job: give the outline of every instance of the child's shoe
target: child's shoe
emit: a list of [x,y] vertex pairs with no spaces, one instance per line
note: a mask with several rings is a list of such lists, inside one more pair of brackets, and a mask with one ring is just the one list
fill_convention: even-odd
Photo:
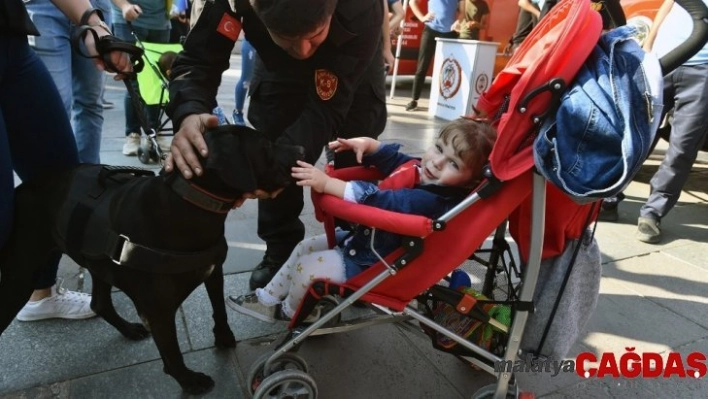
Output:
[[84,319],[96,316],[96,313],[90,309],[91,295],[68,290],[64,288],[59,283],[51,288],[51,295],[40,300],[28,302],[20,311],[16,317],[19,321],[34,321],[53,318],[74,319]]
[[260,303],[255,293],[238,296],[228,296],[226,302],[229,307],[238,312],[271,324],[275,322],[275,315],[277,306],[266,306]]

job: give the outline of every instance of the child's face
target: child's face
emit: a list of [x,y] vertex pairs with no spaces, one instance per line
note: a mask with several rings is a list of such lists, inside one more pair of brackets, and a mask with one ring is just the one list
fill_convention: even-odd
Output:
[[448,186],[467,186],[471,181],[473,176],[473,172],[463,161],[457,154],[457,152],[450,142],[444,143],[442,139],[438,138],[434,144],[423,154],[421,162],[421,184],[434,184]]

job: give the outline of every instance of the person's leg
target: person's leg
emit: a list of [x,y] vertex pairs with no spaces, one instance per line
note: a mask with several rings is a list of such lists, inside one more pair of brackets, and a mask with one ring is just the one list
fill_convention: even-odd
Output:
[[[92,0],[92,5],[102,11],[106,23],[112,30],[112,15],[111,0]],[[101,98],[101,104],[104,109],[110,109],[114,108],[114,104],[112,102],[105,100],[105,88],[107,76],[107,73],[103,72],[100,74],[102,75]]]
[[[44,64],[29,47],[25,37],[1,41],[7,47],[2,49],[1,54],[11,54],[11,59],[2,59],[4,64],[0,90],[0,108],[3,114],[6,137],[6,145],[9,150],[9,157],[3,159],[11,159],[12,167],[22,181],[27,181],[47,173],[54,172],[77,165],[79,161],[73,133],[61,98],[51,77]],[[90,296],[63,290],[55,286],[60,253],[56,253],[48,260],[45,268],[36,275],[35,290],[29,302],[22,311],[32,316],[26,320],[35,320],[48,317],[79,318],[91,317],[95,315],[90,308]],[[8,182],[14,186],[11,171],[8,179],[8,171],[3,163],[0,175],[3,191],[9,191]],[[12,213],[11,194],[4,198],[3,212]],[[42,116],[37,118],[37,110],[42,110]],[[26,312],[31,307],[34,313]]]
[[282,310],[285,317],[292,318],[299,305],[313,280],[318,279],[330,280],[333,283],[342,283],[346,281],[345,267],[341,251],[337,249],[320,251],[302,255],[298,266],[292,270],[288,277],[290,283],[288,293],[282,303]]
[[[662,218],[667,215],[677,202],[697,156],[698,150],[702,146],[708,132],[708,117],[705,110],[708,105],[708,64],[692,66],[681,66],[665,79],[667,87],[664,92],[675,93],[674,115],[668,150],[659,168],[650,181],[651,192],[647,200],[640,210],[640,217],[638,229],[638,237],[641,241],[653,243],[658,242],[661,238],[659,223]],[[649,227],[650,222],[656,222]]]
[[[146,32],[145,38],[139,35],[139,39],[152,43],[169,43],[170,37],[170,30],[168,29],[154,30],[156,29],[151,29]],[[161,105],[157,104],[153,105],[146,105],[145,109],[150,127],[157,132],[161,124],[160,117]],[[160,147],[164,147],[162,143]],[[163,149],[167,151],[167,148]]]
[[73,91],[72,118],[72,124],[78,148],[79,158],[82,163],[100,163],[100,150],[104,118],[101,97],[103,89],[103,79],[104,73],[96,68],[92,60],[86,58],[72,51],[68,46],[68,50],[72,55],[72,65],[71,72]]
[[414,77],[412,93],[412,101],[408,105],[406,109],[411,111],[417,107],[417,101],[420,97],[430,63],[434,56],[435,50],[435,38],[437,32],[426,26],[421,35],[420,45],[416,70]]
[[[127,90],[124,99],[125,125],[125,132],[126,140],[124,144],[122,153],[129,156],[136,155],[140,144],[141,124],[130,94]],[[113,25],[113,32],[116,37],[132,44],[135,44],[135,40],[131,33],[132,31],[127,24],[117,23]],[[135,32],[141,39],[147,35],[146,30],[134,27]],[[137,79],[135,79],[130,83],[138,91]]]
[[245,104],[245,100],[253,73],[253,69],[255,60],[255,50],[249,42],[244,39],[242,42],[241,53],[241,76],[235,87],[235,108],[233,115],[234,123],[238,125],[245,125],[243,110]]
[[42,35],[29,39],[35,43],[31,46],[49,71],[62,100],[62,105],[69,119],[71,114],[71,105],[73,101],[71,74],[72,50],[69,40],[70,36],[71,22],[50,0],[37,0],[26,4],[29,15]]
[[[248,119],[255,129],[265,134],[272,140],[276,140],[285,129],[297,120],[302,113],[308,91],[311,74],[307,69],[287,71],[287,75],[281,73],[275,74],[266,70],[262,62],[256,57],[253,76],[249,90],[251,99],[248,111]],[[304,226],[299,217],[304,205],[302,187],[291,185],[273,200],[259,200],[258,235],[268,244],[263,261],[254,269],[249,282],[251,289],[262,287],[268,282],[277,270],[290,255],[293,249],[304,237]],[[312,143],[313,147],[305,151],[313,156],[305,161],[314,164],[319,157],[325,143]]]

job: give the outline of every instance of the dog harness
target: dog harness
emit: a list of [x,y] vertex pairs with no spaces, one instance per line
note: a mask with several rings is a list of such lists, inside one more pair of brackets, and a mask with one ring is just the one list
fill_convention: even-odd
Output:
[[[170,273],[180,273],[193,270],[199,267],[223,263],[226,257],[227,247],[225,238],[205,250],[194,252],[179,252],[153,248],[131,241],[129,237],[113,229],[110,220],[110,207],[115,193],[142,182],[145,177],[155,177],[152,171],[139,168],[98,165],[86,165],[78,168],[58,217],[57,228],[58,241],[64,245],[63,251],[76,260],[82,259],[93,260],[109,259],[118,265],[151,272]],[[163,265],[169,266],[155,270]]]

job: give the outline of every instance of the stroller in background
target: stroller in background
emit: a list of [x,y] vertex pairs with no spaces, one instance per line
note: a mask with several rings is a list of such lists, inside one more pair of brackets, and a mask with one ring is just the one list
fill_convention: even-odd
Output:
[[[307,336],[347,331],[377,324],[396,322],[432,337],[443,336],[455,345],[454,354],[497,377],[497,383],[480,389],[472,398],[534,397],[529,393],[519,392],[511,371],[494,368],[499,363],[513,364],[519,352],[527,320],[534,309],[534,294],[542,260],[556,256],[565,249],[553,246],[560,241],[547,238],[560,237],[561,244],[581,238],[599,211],[598,203],[579,205],[534,171],[532,144],[542,122],[553,117],[561,96],[597,43],[602,29],[601,15],[591,9],[589,0],[565,0],[558,3],[525,40],[478,104],[494,122],[498,130],[498,138],[485,171],[485,180],[457,207],[436,220],[414,215],[407,215],[347,202],[332,196],[312,193],[317,219],[324,223],[330,247],[334,247],[334,217],[371,227],[372,242],[378,228],[403,236],[402,246],[365,271],[342,284],[314,281],[289,325],[290,331],[273,352],[266,353],[252,365],[247,381],[254,398],[286,397],[317,398],[317,384],[309,375],[306,361],[294,353]],[[708,37],[708,11],[701,0],[677,0],[693,17],[695,28],[689,41],[662,59],[661,66],[664,74],[681,64],[700,48]],[[492,249],[487,259],[475,262],[485,280],[482,286],[484,297],[450,288],[448,275],[472,256],[477,261],[480,246],[495,231]],[[473,320],[493,335],[491,346],[458,334],[440,323],[433,310],[442,306],[452,307],[460,316]],[[348,168],[331,172],[342,180],[375,180],[381,177],[372,169]],[[364,302],[378,314],[342,322],[341,312],[356,302]],[[509,256],[504,234],[507,220],[525,266],[520,271]],[[303,322],[317,307],[325,311],[317,321],[307,327]],[[505,320],[503,311],[491,312],[498,305],[509,306],[512,320]],[[512,275],[499,281],[498,275]]]
[[[141,120],[141,125],[144,131],[138,151],[138,159],[146,165],[152,161],[159,162],[160,158],[157,148],[151,137],[164,136],[173,136],[173,128],[170,120],[165,111],[169,100],[168,85],[168,79],[158,66],[158,62],[161,56],[169,51],[179,53],[183,49],[181,44],[173,43],[157,43],[143,42],[132,32],[137,46],[143,49],[143,60],[146,65],[137,75],[137,79],[139,90],[139,99],[131,95],[133,105]],[[148,121],[144,111],[144,105],[160,107],[155,121]]]

